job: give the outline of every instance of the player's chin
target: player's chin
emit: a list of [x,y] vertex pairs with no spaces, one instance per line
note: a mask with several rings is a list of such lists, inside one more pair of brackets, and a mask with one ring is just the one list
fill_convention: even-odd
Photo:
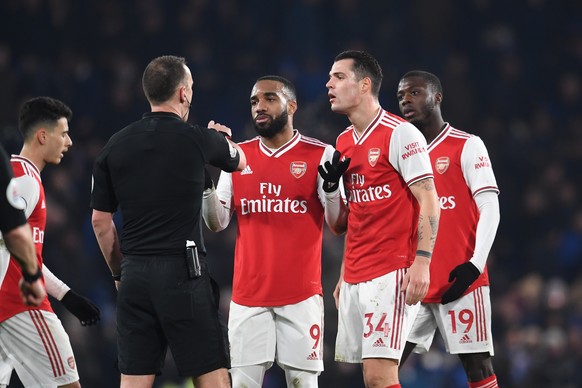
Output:
[[258,122],[256,120],[254,123],[256,128],[264,130],[269,128],[271,121],[269,120],[265,121]]
[[345,108],[344,110],[341,106],[337,105],[339,104],[331,103],[331,111],[335,113],[339,113],[341,114],[345,113]]

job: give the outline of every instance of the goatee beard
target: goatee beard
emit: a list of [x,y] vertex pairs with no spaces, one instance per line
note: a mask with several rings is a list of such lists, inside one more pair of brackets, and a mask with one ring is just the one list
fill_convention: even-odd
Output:
[[265,125],[261,126],[257,125],[256,121],[253,122],[255,129],[260,136],[269,139],[273,138],[276,135],[281,132],[288,122],[288,115],[287,111],[283,111],[281,115],[273,119],[270,124],[265,123]]

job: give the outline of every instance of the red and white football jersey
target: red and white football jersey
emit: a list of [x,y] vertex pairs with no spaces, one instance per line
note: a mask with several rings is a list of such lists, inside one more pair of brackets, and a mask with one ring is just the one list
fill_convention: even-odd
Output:
[[221,202],[237,215],[237,223],[232,300],[239,305],[270,307],[297,303],[317,294],[322,294],[321,275],[321,258],[324,215],[324,199],[321,179],[318,174],[318,166],[332,157],[334,150],[332,146],[302,135],[295,131],[293,138],[285,145],[274,151],[263,145],[259,137],[239,144],[247,157],[247,166],[242,172],[222,173],[217,188],[217,194]]
[[[32,230],[38,264],[42,268],[42,253],[46,220],[46,210],[44,189],[42,184],[39,170],[31,161],[21,156],[12,155],[11,162],[15,179],[24,181],[19,183],[19,194],[25,199],[26,205],[25,212]],[[11,317],[24,311],[39,309],[53,312],[49,302],[47,296],[39,307],[29,307],[23,304],[20,294],[19,282],[22,277],[21,268],[14,258],[10,257],[9,266],[0,288],[0,323]],[[9,254],[5,248],[2,248],[2,259],[5,259]]]
[[[435,185],[439,197],[441,212],[438,235],[432,257],[430,269],[430,284],[428,293],[423,302],[432,303],[440,303],[442,295],[450,285],[448,281],[450,271],[458,265],[470,260],[474,253],[477,225],[479,218],[479,212],[473,197],[482,191],[492,191],[499,192],[487,150],[482,140],[478,137],[456,129],[447,124],[443,131],[427,146],[434,172]],[[487,266],[484,271],[465,293],[466,295],[481,286],[489,284]]]
[[417,245],[417,237],[419,206],[409,187],[413,183],[432,176],[432,172],[425,139],[418,129],[400,117],[381,109],[378,114],[360,137],[351,125],[339,135],[335,148],[342,153],[342,157],[351,158],[350,164],[343,176],[349,208],[348,228],[346,240],[344,280],[349,283],[357,283],[373,279],[398,269],[409,267],[414,259]]

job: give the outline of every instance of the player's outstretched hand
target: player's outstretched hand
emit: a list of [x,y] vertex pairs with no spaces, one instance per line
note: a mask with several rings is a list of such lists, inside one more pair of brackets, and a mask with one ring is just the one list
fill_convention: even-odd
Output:
[[342,176],[347,169],[350,163],[351,158],[346,158],[340,162],[341,153],[336,150],[333,155],[331,162],[327,161],[322,165],[318,166],[318,171],[320,175],[324,180],[322,189],[326,192],[331,193],[337,190],[339,186],[339,181]]
[[480,273],[476,266],[470,262],[466,262],[455,267],[450,273],[449,282],[454,282],[443,295],[441,300],[441,304],[447,304],[461,297],[463,294],[469,287],[480,275]]
[[208,128],[213,129],[222,134],[226,137],[230,139],[232,135],[232,130],[228,127],[222,124],[218,123],[213,120],[210,120],[207,126]]
[[93,302],[70,289],[61,300],[61,302],[71,313],[77,317],[83,326],[90,326],[97,323],[100,319],[100,310]]

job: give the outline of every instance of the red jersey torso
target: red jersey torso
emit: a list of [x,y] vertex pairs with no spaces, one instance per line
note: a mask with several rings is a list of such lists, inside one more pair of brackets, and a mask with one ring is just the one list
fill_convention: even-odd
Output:
[[235,303],[248,306],[278,306],[296,303],[316,294],[322,294],[321,275],[321,256],[324,209],[318,194],[318,167],[321,163],[326,147],[333,148],[317,140],[302,136],[296,131],[293,139],[278,150],[270,150],[262,144],[258,137],[240,144],[247,158],[247,166],[243,171],[232,173],[232,202],[237,218],[237,236],[236,240],[232,299]]
[[[430,303],[436,303],[440,302],[442,295],[450,286],[448,279],[451,270],[458,265],[470,260],[474,253],[477,225],[479,218],[479,212],[473,197],[480,192],[488,190],[498,191],[488,156],[484,145],[478,137],[456,129],[447,124],[442,133],[429,144],[428,149],[434,173],[435,186],[439,197],[441,212],[438,235],[432,257],[430,269],[431,280],[429,290],[423,302]],[[489,284],[487,266],[484,271],[465,293],[466,294],[481,286]]]
[[359,138],[351,126],[338,137],[336,147],[343,157],[351,158],[350,164],[343,176],[346,189],[346,195],[350,209],[345,251],[344,280],[349,283],[356,283],[370,280],[401,268],[408,268],[414,259],[417,242],[417,233],[419,206],[408,186],[432,175],[429,159],[426,151],[426,143],[421,133],[412,125],[403,119],[381,109],[379,114]]
[[[28,222],[32,230],[38,264],[42,267],[42,253],[46,220],[46,209],[44,189],[41,180],[40,173],[36,166],[27,159],[20,156],[12,155],[11,162],[15,179],[24,176],[32,177],[38,185],[34,190],[39,190],[37,203],[33,204],[27,203],[27,206],[35,206],[28,218]],[[22,277],[21,269],[16,260],[11,256],[7,272],[0,289],[0,322],[1,322],[21,312],[34,309],[39,309],[53,312],[47,296],[39,307],[29,307],[24,305],[21,299],[19,286],[19,282]]]

